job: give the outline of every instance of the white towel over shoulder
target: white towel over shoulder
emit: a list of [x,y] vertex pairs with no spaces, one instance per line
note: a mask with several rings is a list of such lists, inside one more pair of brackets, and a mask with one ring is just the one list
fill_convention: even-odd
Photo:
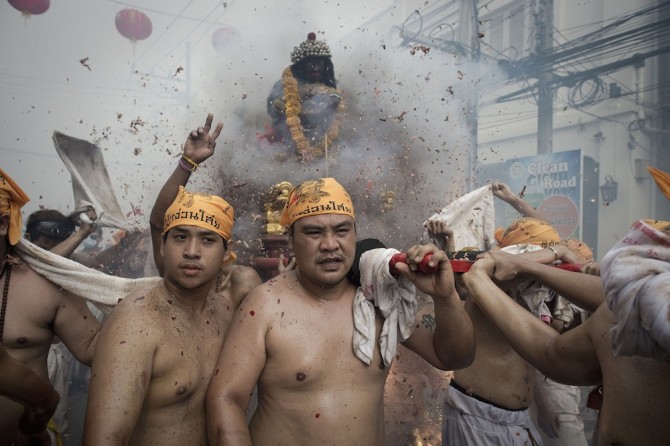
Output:
[[356,293],[353,308],[354,324],[353,345],[354,353],[360,360],[369,365],[373,357],[376,330],[375,317],[377,307],[384,319],[382,331],[380,338],[380,350],[385,366],[389,366],[395,354],[398,342],[404,342],[411,334],[415,324],[415,316],[418,305],[416,300],[415,287],[409,280],[401,276],[397,278],[391,275],[389,269],[389,262],[392,256],[400,251],[393,249],[378,248],[363,253],[360,260],[361,284]]
[[107,315],[118,301],[130,293],[156,284],[162,279],[158,277],[152,277],[136,279],[123,278],[106,274],[45,250],[31,243],[25,239],[21,239],[15,248],[22,259],[36,272],[52,282],[92,303]]
[[619,356],[629,356],[633,355],[665,360],[670,359],[670,237],[641,220],[634,223],[629,233],[606,254],[601,263],[601,273],[608,307],[615,314],[616,322],[609,332],[610,339],[614,353]]

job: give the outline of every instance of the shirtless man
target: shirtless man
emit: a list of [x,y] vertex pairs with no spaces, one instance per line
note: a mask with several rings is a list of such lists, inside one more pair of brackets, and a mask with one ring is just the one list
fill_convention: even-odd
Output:
[[[160,275],[164,275],[163,258],[160,251],[163,234],[164,219],[166,211],[177,195],[180,186],[186,186],[192,173],[196,170],[198,166],[214,154],[217,139],[223,127],[220,121],[212,132],[213,114],[208,114],[204,126],[200,127],[189,134],[183,146],[183,154],[177,166],[160,191],[153,208],[150,217],[151,236],[155,263]],[[224,260],[219,280],[218,293],[224,299],[231,300],[231,311],[233,312],[251,289],[262,283],[261,279],[256,270],[250,267],[234,264],[235,256],[232,251]]]
[[[540,422],[553,417],[546,400],[536,387],[536,370],[521,357],[498,330],[483,314],[466,290],[459,288],[459,293],[465,300],[465,309],[472,321],[476,335],[476,348],[475,359],[469,367],[455,371],[445,404],[443,444],[473,444],[504,445],[541,443],[540,435],[535,427],[528,410],[533,398],[538,404]],[[559,236],[551,226],[541,220],[525,219],[514,222],[505,233],[503,246],[523,244],[539,245],[559,242]],[[429,221],[427,226],[430,236],[439,243],[443,237],[449,250],[454,250],[452,234],[444,222]],[[553,248],[540,250],[554,259]]]
[[23,405],[25,409],[19,423],[19,435],[25,437],[20,439],[24,444],[51,445],[51,439],[44,427],[52,416],[59,402],[59,395],[49,383],[41,378],[25,365],[8,354],[5,348],[0,344],[0,394],[5,396]]
[[[82,299],[63,290],[32,270],[12,249],[21,236],[21,208],[29,199],[21,189],[0,168],[0,257],[2,261],[2,273],[0,288],[4,290],[2,299],[4,311],[0,314],[0,341],[10,356],[27,366],[41,378],[47,381],[47,355],[54,336],[58,336],[79,361],[87,365],[91,362],[100,326]],[[0,397],[0,446],[12,445],[18,434],[20,418],[24,410],[23,406],[5,397]]]
[[[152,230],[157,213],[164,215],[162,243],[154,255],[160,254],[158,265],[164,278],[156,287],[129,295],[117,305],[106,324],[93,364],[84,432],[84,443],[89,445],[146,444],[203,445],[207,443],[205,427],[205,394],[225,333],[239,301],[246,293],[243,286],[253,286],[254,282],[237,284],[234,269],[222,273],[222,264],[234,258],[232,247],[233,208],[222,199],[215,196],[190,193],[175,183],[183,170],[179,166],[162,191],[157,201],[158,213],[152,211]],[[209,134],[212,118],[210,114],[206,126],[191,133],[185,144],[185,154],[203,146],[212,148],[222,125]],[[172,205],[161,211],[161,199],[175,187],[180,187]]]
[[[639,445],[666,444],[670,434],[665,407],[670,396],[670,362],[634,356],[614,356],[608,333],[615,322],[615,317],[604,302],[582,325],[561,334],[538,320],[505,295],[497,285],[518,276],[540,278],[547,285],[562,284],[561,295],[572,300],[571,291],[580,293],[582,298],[589,294],[602,295],[602,284],[575,283],[558,277],[567,274],[585,276],[590,280],[597,277],[563,271],[522,258],[491,250],[483,259],[476,261],[468,273],[464,273],[464,282],[481,311],[492,321],[521,355],[550,378],[575,385],[603,384],[603,404],[599,416],[597,445]],[[587,308],[589,303],[579,297],[578,305]]]
[[[356,288],[346,277],[355,255],[356,235],[353,206],[347,193],[332,177],[304,183],[292,191],[282,216],[282,224],[289,226],[289,245],[295,256],[297,268],[284,274],[253,290],[241,305],[230,328],[207,394],[208,435],[210,444],[249,445],[312,445],[317,444],[380,445],[385,443],[384,422],[384,384],[390,368],[384,366],[377,342],[369,365],[358,359],[352,348],[354,321],[352,309]],[[417,310],[414,331],[404,344],[437,368],[448,370],[467,366],[472,359],[474,343],[472,327],[454,288],[453,273],[446,254],[431,245],[412,247],[408,252],[409,265],[399,264],[398,268],[419,290],[432,296],[435,302],[435,313],[428,306]],[[434,253],[430,263],[440,268],[432,274],[416,273],[417,265],[429,251]],[[258,407],[249,425],[244,416],[256,383],[258,387]],[[381,332],[381,316],[376,315],[376,340]]]

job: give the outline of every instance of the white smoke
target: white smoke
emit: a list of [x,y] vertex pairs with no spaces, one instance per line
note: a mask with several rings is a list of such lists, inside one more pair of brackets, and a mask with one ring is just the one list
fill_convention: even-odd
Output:
[[[220,192],[233,201],[238,211],[238,230],[250,237],[254,230],[243,226],[255,225],[262,208],[263,193],[273,184],[286,179],[295,185],[309,178],[333,176],[345,186],[354,198],[357,211],[359,236],[376,237],[391,245],[402,248],[419,241],[422,222],[436,210],[467,191],[468,156],[475,148],[466,121],[468,111],[466,99],[476,85],[481,84],[481,67],[469,66],[455,55],[429,47],[407,44],[400,45],[396,30],[386,23],[382,29],[358,29],[337,38],[329,38],[330,32],[299,23],[296,27],[282,27],[280,39],[268,38],[272,30],[262,36],[243,33],[237,44],[227,49],[226,56],[213,60],[210,76],[202,79],[205,90],[210,92],[211,111],[226,123],[217,150],[216,163],[223,188]],[[347,112],[338,140],[330,144],[329,159],[305,165],[281,146],[258,141],[257,135],[271,122],[266,112],[266,99],[273,85],[290,62],[290,51],[306,38],[308,31],[316,31],[318,40],[325,40],[330,47],[338,86],[343,92]],[[264,47],[264,43],[271,43],[271,51]]]

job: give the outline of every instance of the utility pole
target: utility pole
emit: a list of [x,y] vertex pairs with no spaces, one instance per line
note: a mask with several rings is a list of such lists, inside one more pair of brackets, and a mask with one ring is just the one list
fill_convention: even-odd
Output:
[[[461,25],[458,31],[457,40],[462,43],[467,45],[470,50],[470,59],[474,64],[475,67],[479,67],[480,53],[481,53],[480,44],[478,10],[478,0],[461,0],[459,11],[459,22]],[[474,82],[480,76],[477,71],[472,78],[470,87],[466,99],[466,118],[470,135],[470,143],[472,146],[468,152],[467,165],[468,170],[466,180],[468,187],[468,191],[474,189],[477,167],[478,139],[478,112],[479,94]]]
[[538,0],[538,8],[535,18],[536,40],[536,54],[538,58],[545,61],[541,67],[538,82],[538,120],[537,143],[537,153],[542,154],[551,153],[553,149],[553,89],[552,85],[553,73],[553,66],[548,56],[553,46],[553,0]]

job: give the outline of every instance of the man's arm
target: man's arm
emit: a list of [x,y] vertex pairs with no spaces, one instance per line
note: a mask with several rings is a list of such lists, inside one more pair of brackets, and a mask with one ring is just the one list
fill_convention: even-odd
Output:
[[[74,252],[87,237],[94,232],[96,228],[95,223],[86,223],[82,222],[78,224],[78,229],[69,236],[69,237],[52,248],[50,252],[70,259]],[[94,267],[85,263],[84,263],[87,266]]]
[[525,217],[538,218],[536,219],[545,220],[545,217],[522,198],[513,193],[511,189],[507,184],[499,182],[494,182],[492,185],[492,189],[493,195],[507,203],[511,206],[518,212]]
[[[258,287],[247,296],[235,314],[225,338],[215,370],[207,391],[206,408],[208,438],[210,445],[230,445],[251,446],[251,438],[245,414],[255,385],[263,370],[266,360],[266,350],[265,339],[271,311],[264,301],[263,287]],[[253,316],[245,309],[249,307],[257,309]]]
[[[434,303],[434,313],[430,312],[430,306],[417,313],[415,330],[404,345],[421,356],[432,365],[443,370],[455,370],[467,367],[473,362],[475,351],[475,343],[474,328],[455,289],[454,276],[448,256],[433,245],[411,247],[407,252],[408,264],[395,264],[398,271],[414,283],[418,290],[431,296]],[[438,269],[431,273],[416,272],[417,265],[422,261],[425,254],[433,253],[429,265]]]
[[138,244],[147,233],[135,230],[133,231],[127,231],[118,243],[94,255],[78,252],[73,254],[72,259],[86,266],[96,269],[112,276],[119,266],[131,252],[136,249]]
[[48,435],[45,431],[47,423],[53,414],[59,402],[59,395],[49,383],[34,373],[31,369],[9,355],[4,347],[0,343],[0,394],[5,396],[23,405],[25,409],[19,423],[19,436],[23,436],[26,441],[37,442],[47,439]]
[[522,277],[539,281],[576,305],[590,312],[595,311],[605,300],[601,277],[592,275],[563,270],[545,264],[557,260],[569,262],[574,261],[579,261],[576,255],[565,246],[557,245],[551,248],[515,255],[496,250],[488,252],[495,262],[495,280],[504,281],[517,277]]
[[502,266],[488,253],[475,262],[468,272],[463,277],[467,290],[482,311],[499,329],[519,354],[544,374],[557,381],[576,385],[592,385],[601,382],[602,375],[595,349],[587,330],[589,321],[561,335],[515,302],[496,285],[491,278],[494,274],[494,270]]
[[117,305],[101,332],[92,366],[83,437],[83,444],[88,446],[123,445],[128,444],[139,418],[150,383],[153,369],[153,359],[157,345],[155,340],[161,337],[145,313],[141,307],[133,307],[127,298]]
[[89,309],[84,299],[80,297],[63,290],[55,290],[54,292],[59,294],[60,302],[57,309],[55,318],[53,323],[55,336],[58,336],[78,361],[88,366],[91,364],[97,341],[101,325]]
[[213,118],[213,114],[208,114],[204,126],[190,132],[183,147],[183,154],[179,164],[175,169],[162,188],[155,202],[150,215],[150,223],[152,243],[155,263],[160,275],[163,276],[163,261],[160,250],[165,213],[176,197],[180,186],[186,185],[194,168],[187,171],[187,166],[191,165],[188,160],[200,164],[213,155],[217,139],[224,125],[220,121],[210,134]]

